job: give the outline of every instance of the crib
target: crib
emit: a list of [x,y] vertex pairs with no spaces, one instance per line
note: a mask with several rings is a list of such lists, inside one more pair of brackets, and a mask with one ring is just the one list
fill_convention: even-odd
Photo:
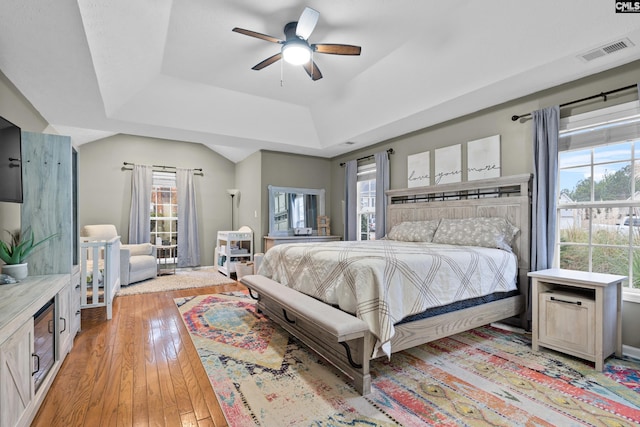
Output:
[[81,257],[81,308],[106,307],[107,319],[112,319],[112,302],[120,287],[120,236],[107,240],[92,240],[84,239],[80,241]]

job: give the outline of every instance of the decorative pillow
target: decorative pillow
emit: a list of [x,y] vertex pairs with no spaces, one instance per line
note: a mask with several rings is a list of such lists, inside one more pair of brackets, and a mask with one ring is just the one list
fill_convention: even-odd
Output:
[[431,242],[438,226],[440,220],[432,220],[428,221],[406,221],[392,227],[392,228],[386,237],[391,240],[410,242]]
[[506,219],[494,217],[493,218],[477,217],[479,218],[455,219],[442,219],[433,238],[433,242],[436,243],[471,246],[477,246],[501,249],[512,252],[511,244],[519,229],[511,224]]

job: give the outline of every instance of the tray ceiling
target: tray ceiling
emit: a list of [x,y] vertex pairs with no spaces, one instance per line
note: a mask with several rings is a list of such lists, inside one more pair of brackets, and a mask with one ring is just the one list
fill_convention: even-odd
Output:
[[[525,3],[506,0],[445,2],[369,0],[315,1],[272,0],[268,2],[231,0],[205,1],[151,0],[75,1],[3,0],[0,5],[0,69],[55,129],[74,138],[76,145],[119,133],[201,143],[235,162],[260,149],[331,157],[636,60],[640,58],[640,21],[637,14],[615,14],[614,3],[597,0],[546,0]],[[319,10],[320,18],[310,38],[310,43],[344,43],[362,46],[362,56],[315,55],[315,61],[325,77],[313,83],[301,67],[278,63],[256,72],[250,68],[280,50],[278,45],[232,32],[236,26],[281,38],[285,23],[296,20],[306,5]],[[580,56],[626,37],[630,47],[586,61]]]

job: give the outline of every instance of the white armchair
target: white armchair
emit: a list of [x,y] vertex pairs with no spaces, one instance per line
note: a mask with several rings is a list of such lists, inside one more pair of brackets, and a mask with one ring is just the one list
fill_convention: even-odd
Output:
[[[120,254],[120,281],[122,286],[148,279],[157,277],[157,253],[156,246],[149,243],[143,243],[141,244],[122,244]],[[81,236],[94,240],[108,240],[114,237],[119,236],[115,226],[111,224],[103,224],[99,225],[86,225],[82,227]]]

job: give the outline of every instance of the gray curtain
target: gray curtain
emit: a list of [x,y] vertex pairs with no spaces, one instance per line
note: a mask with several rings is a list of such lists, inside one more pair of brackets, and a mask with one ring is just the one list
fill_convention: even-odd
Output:
[[[559,105],[532,112],[533,122],[533,144],[534,172],[532,186],[531,271],[543,270],[552,267],[555,247],[557,193],[559,121]],[[528,319],[531,320],[531,307],[529,303],[528,312]]]
[[132,173],[131,200],[128,243],[134,244],[139,243],[146,243],[150,242],[150,217],[151,195],[153,177],[152,166],[142,165],[134,165]]
[[178,267],[194,267],[200,265],[200,249],[197,219],[196,198],[196,193],[194,183],[194,175],[192,169],[176,168],[176,179],[178,210],[178,240],[177,245],[178,263]]
[[376,166],[376,196],[375,217],[376,221],[375,226],[375,239],[378,240],[385,236],[386,228],[386,208],[387,202],[385,193],[389,188],[389,159],[387,151],[385,151],[374,154]]
[[317,200],[319,198],[315,195],[308,194],[304,196],[305,208],[305,227],[317,228],[317,222],[318,214],[317,209],[318,205]]
[[357,234],[359,231],[359,225],[357,221],[357,160],[352,160],[345,163],[345,203],[344,236],[344,240],[357,240]]

